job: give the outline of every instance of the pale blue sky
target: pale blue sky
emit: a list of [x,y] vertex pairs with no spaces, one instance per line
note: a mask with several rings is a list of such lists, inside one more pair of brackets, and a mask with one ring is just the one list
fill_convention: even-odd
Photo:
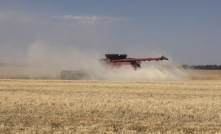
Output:
[[102,54],[109,52],[113,53],[128,53],[128,55],[141,57],[148,56],[155,56],[155,54],[160,54],[168,55],[174,60],[181,64],[221,64],[221,1],[219,0],[158,0],[78,0],[65,0],[61,1],[49,0],[0,0],[0,62],[5,62],[5,57],[12,57],[6,59],[20,61],[25,54],[31,44],[40,40],[53,47],[65,51],[65,48],[72,47],[79,49],[84,52],[89,50],[97,51]]

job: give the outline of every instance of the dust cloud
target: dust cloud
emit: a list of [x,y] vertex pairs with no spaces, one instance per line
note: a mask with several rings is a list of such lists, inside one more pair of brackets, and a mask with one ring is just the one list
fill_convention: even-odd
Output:
[[[183,80],[185,76],[186,77],[190,75],[187,71],[172,64],[171,63],[163,64],[159,62],[155,63],[153,63],[157,61],[151,61],[147,63],[145,63],[145,62],[141,64],[141,68],[139,68],[136,70],[129,66],[123,66],[119,68],[104,67],[99,65],[100,66],[96,68],[98,69],[91,69],[90,74],[92,77],[92,79],[99,79],[104,80],[119,81],[148,81],[175,80]],[[168,62],[166,61],[161,61],[164,62]]]
[[[129,66],[126,66],[118,68],[112,68],[101,64],[98,59],[105,58],[105,52],[99,49],[93,50],[81,50],[77,48],[71,47],[62,48],[57,47],[53,47],[41,41],[37,41],[28,46],[22,57],[20,53],[19,59],[22,59],[22,62],[18,63],[18,62],[7,64],[2,64],[0,67],[0,78],[13,78],[36,79],[61,79],[61,70],[80,70],[84,71],[88,73],[89,77],[84,79],[96,80],[127,81],[150,81],[159,80],[181,80],[188,75],[187,71],[174,65],[174,64],[171,60],[167,61],[158,61],[160,62],[153,61],[147,62],[143,62],[140,69],[135,70]],[[10,59],[10,54],[17,53],[15,49],[10,49],[9,53],[6,57]],[[155,56],[148,56],[151,57],[157,57]],[[141,56],[136,58],[142,58]],[[127,54],[130,56],[130,53]],[[161,56],[160,54],[157,56]]]

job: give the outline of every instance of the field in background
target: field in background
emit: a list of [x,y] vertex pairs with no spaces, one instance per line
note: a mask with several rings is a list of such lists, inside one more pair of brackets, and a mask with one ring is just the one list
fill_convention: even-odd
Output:
[[191,70],[191,73],[188,74],[190,75],[186,77],[187,79],[194,80],[221,80],[221,70]]
[[13,65],[15,66],[0,66],[0,79],[59,79],[61,70],[59,69],[54,68],[50,66],[50,67],[32,66],[19,66]]
[[197,72],[201,74],[203,74],[209,76],[220,76],[221,78],[221,70],[194,70]]
[[[199,80],[167,81],[128,82],[100,81],[73,81],[51,80],[30,80],[8,79],[0,79],[0,133],[89,133],[93,134],[98,133],[165,133],[221,133],[221,80],[206,80],[208,79]],[[201,77],[205,78],[220,77],[216,75],[221,71],[203,71]],[[215,72],[212,76],[205,73],[212,74],[211,72]]]
[[[43,66],[45,67],[39,66],[20,66],[13,65],[9,66],[0,66],[0,79],[61,79],[60,75],[62,69],[57,68],[52,66]],[[174,75],[177,79],[197,80],[221,80],[221,70],[199,70],[185,69],[175,68],[171,68],[171,69],[167,74],[168,69],[165,69],[164,74],[165,75],[172,73],[171,76],[174,77]],[[162,73],[161,71],[160,73],[161,67],[159,70],[159,68],[155,70],[154,69],[146,70],[148,74],[148,71],[151,71],[151,75]],[[157,78],[161,76],[158,76],[154,77],[153,79],[151,77],[153,76],[148,76],[147,79],[143,76],[144,78],[143,80],[165,80],[167,79]],[[174,72],[178,72],[178,74],[173,74],[173,70]],[[169,80],[177,80],[173,78]],[[181,74],[179,76],[179,73],[183,73]],[[119,75],[115,76],[118,77],[118,76]]]

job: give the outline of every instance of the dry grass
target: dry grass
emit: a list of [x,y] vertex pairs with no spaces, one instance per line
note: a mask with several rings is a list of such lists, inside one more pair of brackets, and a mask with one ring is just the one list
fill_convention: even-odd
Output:
[[101,133],[123,133],[127,134],[132,133],[206,133],[221,133],[221,81],[218,80],[202,81],[197,80],[193,81],[177,81],[155,82],[119,82],[97,81],[72,81],[50,80],[18,80],[2,79],[0,82],[0,133],[86,133],[90,134]]

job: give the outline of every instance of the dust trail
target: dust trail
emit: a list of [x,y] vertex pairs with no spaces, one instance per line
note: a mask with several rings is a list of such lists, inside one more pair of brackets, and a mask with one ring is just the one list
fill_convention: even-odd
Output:
[[[142,81],[151,80],[180,80],[189,74],[186,71],[175,66],[172,60],[166,61],[154,62],[156,61],[146,62],[141,63],[143,68],[135,70],[130,67],[112,68],[106,66],[99,63],[99,59],[105,58],[103,51],[98,49],[96,51],[86,50],[81,50],[77,48],[71,47],[65,48],[61,48],[53,47],[41,41],[36,41],[29,46],[24,54],[24,56],[20,58],[24,64],[20,65],[16,64],[13,64],[9,66],[0,66],[0,78],[19,78],[42,79],[42,78],[49,79],[60,79],[60,74],[62,70],[81,70],[85,71],[89,73],[90,77],[89,79],[96,80],[111,80],[115,81],[122,80]],[[11,53],[17,53],[16,50],[10,49]],[[130,56],[129,52],[127,56]],[[10,58],[10,55],[6,56]],[[151,57],[156,57],[155,55]],[[161,56],[161,54],[158,55]]]
[[[161,63],[154,63],[148,62],[150,63],[144,63],[142,64],[142,68],[135,70],[132,67],[126,66],[118,68],[114,68],[103,66],[100,65],[90,70],[92,79],[105,80],[111,80],[116,81],[120,80],[133,81],[148,81],[171,80],[182,80],[189,75],[189,73],[185,71],[185,70],[174,65],[170,63],[170,64],[166,66]],[[163,61],[161,62],[165,62],[167,61]]]

